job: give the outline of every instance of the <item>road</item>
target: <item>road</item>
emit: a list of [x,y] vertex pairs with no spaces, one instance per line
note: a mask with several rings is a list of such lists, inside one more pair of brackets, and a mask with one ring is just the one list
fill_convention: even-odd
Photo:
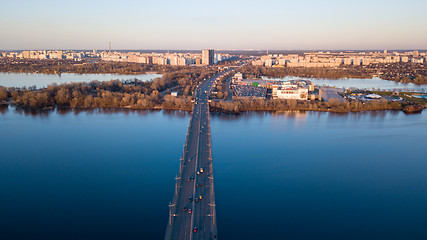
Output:
[[226,101],[231,101],[233,96],[233,93],[231,89],[231,82],[232,78],[231,76],[227,78],[226,83],[226,87],[228,95],[228,99],[227,97]]
[[206,80],[196,89],[195,96],[195,101],[186,139],[186,143],[184,147],[183,156],[180,161],[180,172],[176,179],[175,194],[172,202],[169,206],[170,211],[168,224],[165,237],[165,240],[170,240],[175,239],[184,240],[205,239],[203,240],[216,239],[217,233],[214,188],[214,182],[212,164],[211,139],[210,132],[209,107],[208,97],[214,82],[217,78],[231,70],[231,69]]

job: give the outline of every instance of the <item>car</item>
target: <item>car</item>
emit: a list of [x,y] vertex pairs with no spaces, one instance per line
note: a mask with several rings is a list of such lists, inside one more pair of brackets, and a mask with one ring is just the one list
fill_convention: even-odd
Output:
[[200,173],[199,171],[196,172],[198,176]]
[[203,171],[203,168],[200,168],[200,173],[203,173],[204,169]]
[[193,201],[193,198],[191,196],[188,201],[191,202]]
[[187,181],[194,181],[194,177],[189,177],[188,176]]
[[188,213],[191,214],[192,212],[192,210],[190,209],[188,209]]
[[202,196],[200,194],[199,199],[202,200]]
[[183,208],[184,213],[185,212],[189,211],[188,210],[188,209],[185,205]]
[[196,197],[195,202],[198,202],[200,200],[197,198]]
[[198,184],[196,185],[197,189],[200,185]]
[[193,231],[195,234],[198,230],[198,228],[196,227],[195,228],[194,226]]

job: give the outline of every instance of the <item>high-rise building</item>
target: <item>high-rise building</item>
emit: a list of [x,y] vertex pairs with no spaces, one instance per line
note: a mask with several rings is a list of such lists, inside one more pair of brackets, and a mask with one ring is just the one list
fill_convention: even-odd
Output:
[[419,52],[417,51],[413,51],[413,57],[418,57],[419,56]]
[[214,50],[212,49],[203,49],[202,52],[202,64],[205,65],[210,65],[214,64]]

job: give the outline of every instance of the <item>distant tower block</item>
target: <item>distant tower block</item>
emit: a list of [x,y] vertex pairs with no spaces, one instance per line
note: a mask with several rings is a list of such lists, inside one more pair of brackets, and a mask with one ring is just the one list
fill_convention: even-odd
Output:
[[111,55],[111,42],[109,42],[109,52]]
[[202,52],[202,64],[205,65],[210,65],[214,64],[214,57],[215,59],[214,50],[212,49],[203,49]]
[[414,52],[413,50],[413,57],[417,57],[415,58],[419,57],[419,52],[415,50]]

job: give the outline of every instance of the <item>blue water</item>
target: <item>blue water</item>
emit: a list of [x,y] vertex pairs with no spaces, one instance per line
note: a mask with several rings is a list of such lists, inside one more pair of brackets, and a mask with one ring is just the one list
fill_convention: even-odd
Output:
[[59,114],[55,113],[43,116],[38,115],[34,116],[17,113],[12,110],[0,116],[0,151],[2,156],[0,163],[0,239],[162,239],[168,219],[168,203],[171,199],[174,189],[174,177],[179,166],[179,159],[184,142],[189,118],[185,113],[135,112],[109,113],[88,112]]
[[213,151],[215,162],[216,189],[219,237],[227,239],[427,239],[427,162],[425,145],[427,134],[427,114],[407,115],[400,112],[379,112],[335,115],[337,114],[312,112],[308,113],[268,114],[251,114],[233,121],[212,118]]
[[[427,113],[407,115],[401,112],[381,112],[338,114],[310,112],[291,112],[279,114],[253,113],[237,116],[211,115],[218,231],[219,239],[427,239],[427,163],[425,141],[427,134]],[[0,117],[0,239],[163,239],[168,217],[168,203],[173,197],[174,183],[189,121],[189,114],[180,112],[149,111],[87,112],[54,112],[34,115],[9,109],[1,109]]]

